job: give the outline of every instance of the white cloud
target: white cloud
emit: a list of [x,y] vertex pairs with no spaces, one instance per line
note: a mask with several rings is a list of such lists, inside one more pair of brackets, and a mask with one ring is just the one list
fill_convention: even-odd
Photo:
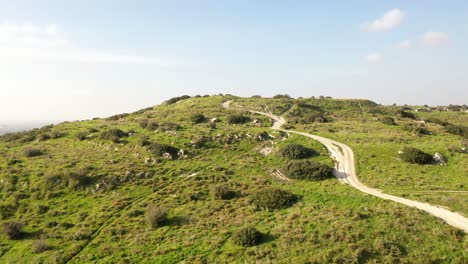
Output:
[[448,44],[449,40],[449,37],[447,33],[443,32],[427,31],[429,32],[424,33],[422,37],[422,42],[426,45],[432,47],[440,47],[445,45]]
[[408,49],[412,48],[412,44],[413,45],[411,40],[405,40],[403,41],[399,43],[398,43],[396,47],[400,49]]
[[40,26],[31,23],[15,24],[6,22],[0,25],[0,57],[43,59],[95,64],[98,63],[123,64],[147,64],[162,65],[161,61],[151,58],[124,54],[120,52],[113,51],[85,49],[73,46],[70,41],[64,38],[55,24]]
[[384,31],[389,30],[399,25],[403,20],[405,16],[405,13],[400,10],[396,8],[385,13],[382,17],[371,22],[367,22],[361,25],[361,30],[365,31],[374,32],[380,32]]
[[379,63],[383,61],[383,55],[380,53],[371,53],[373,54],[368,54],[365,58],[365,60],[369,63],[374,64]]

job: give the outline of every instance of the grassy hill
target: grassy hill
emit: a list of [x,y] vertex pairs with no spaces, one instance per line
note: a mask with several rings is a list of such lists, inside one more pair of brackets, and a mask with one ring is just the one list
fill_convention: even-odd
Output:
[[[288,175],[285,164],[298,162],[285,155],[283,149],[294,143],[311,150],[303,159],[332,167],[333,163],[324,147],[309,139],[270,130],[271,119],[248,113],[247,109],[268,110],[282,115],[289,121],[285,126],[335,139],[349,145],[356,153],[357,173],[363,183],[390,193],[443,206],[468,215],[467,193],[445,191],[468,191],[468,158],[466,153],[468,113],[459,111],[416,113],[412,107],[381,106],[369,100],[339,100],[328,98],[311,98],[293,99],[286,96],[243,98],[219,95],[214,96],[174,98],[161,105],[131,113],[79,122],[69,122],[21,133],[9,134],[0,137],[0,216],[3,232],[0,236],[0,263],[233,263],[273,262],[286,263],[366,263],[444,262],[461,263],[467,260],[468,239],[464,233],[427,214],[414,209],[369,196],[340,183],[332,177],[318,180],[285,180],[278,176],[277,169]],[[397,152],[406,146],[416,147],[430,154],[441,153],[447,161],[446,165],[420,165],[403,162]],[[231,110],[222,109],[221,104],[230,99],[241,107]],[[245,227],[253,227],[260,233],[250,238],[251,232],[242,232]],[[381,123],[385,117],[392,117],[394,125]],[[451,124],[433,123],[435,118]]]

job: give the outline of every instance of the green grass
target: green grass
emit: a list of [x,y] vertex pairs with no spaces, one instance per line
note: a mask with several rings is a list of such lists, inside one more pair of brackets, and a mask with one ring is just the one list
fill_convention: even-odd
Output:
[[[233,263],[259,262],[292,263],[363,262],[380,263],[425,261],[461,263],[466,260],[467,237],[458,230],[423,212],[364,194],[332,179],[316,182],[297,180],[290,182],[279,181],[272,176],[272,171],[282,166],[285,160],[276,153],[279,148],[287,143],[299,143],[320,153],[309,159],[333,166],[325,147],[314,141],[297,135],[283,136],[269,129],[271,121],[264,117],[251,115],[261,121],[260,128],[250,122],[244,125],[226,125],[226,117],[238,111],[222,109],[221,103],[230,99],[250,107],[264,105],[286,114],[296,101],[262,98],[246,99],[229,96],[213,96],[181,100],[174,104],[157,106],[142,113],[134,113],[114,122],[103,119],[64,123],[50,129],[65,134],[63,138],[23,143],[19,140],[8,142],[0,139],[0,204],[13,211],[0,221],[15,220],[25,223],[22,239],[12,240],[0,235],[0,263]],[[383,108],[365,100],[305,99],[306,103],[319,106],[325,115],[334,120],[330,123],[295,124],[297,130],[317,133],[349,144],[356,153],[358,175],[365,184],[396,194],[445,206],[466,213],[466,194],[409,194],[416,190],[466,190],[467,154],[447,153],[447,144],[455,144],[460,138],[447,134],[439,127],[427,125],[436,134],[417,138],[399,126],[390,127],[373,120],[369,111]],[[280,187],[301,196],[300,201],[289,208],[273,211],[256,210],[250,201],[250,195],[259,189],[271,186]],[[437,151],[449,157],[447,166],[423,166],[406,164],[396,159],[399,148],[408,144],[432,153]],[[93,182],[84,189],[44,188],[44,179],[47,175],[61,172],[65,173],[87,167]],[[145,157],[155,158],[136,143],[140,135],[147,135],[149,141],[172,145],[186,151],[188,157],[145,164]],[[235,246],[231,239],[232,233],[247,225],[254,226],[266,236],[260,245],[250,247]],[[149,229],[143,216],[148,204],[156,204],[168,209],[168,221],[163,227]],[[176,134],[139,128],[138,120],[143,118],[161,123],[174,122],[182,127]],[[135,132],[120,143],[99,139],[99,134],[112,127]],[[225,185],[238,194],[233,200],[215,200],[210,192],[216,185]],[[193,125],[190,118],[194,112],[201,113],[209,119],[216,117],[222,121],[210,129],[208,122]],[[54,248],[41,253],[32,253],[32,242],[39,239],[47,241]],[[22,151],[26,146],[43,149],[46,155],[30,158],[23,157]],[[100,130],[91,134],[92,139],[80,141],[74,135],[79,131],[87,131],[92,128]],[[211,139],[201,148],[192,147],[192,141],[201,136]],[[276,138],[266,141],[257,141],[254,136],[265,131]],[[259,151],[267,146],[274,150],[270,155],[264,156]],[[49,209],[42,213],[37,210],[38,205],[46,205]],[[104,183],[108,188],[96,191],[96,185]],[[8,163],[17,158],[21,163]],[[397,119],[397,123],[412,122]]]

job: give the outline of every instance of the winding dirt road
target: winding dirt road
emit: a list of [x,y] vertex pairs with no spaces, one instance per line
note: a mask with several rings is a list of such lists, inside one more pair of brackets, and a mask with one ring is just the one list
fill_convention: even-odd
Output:
[[[314,135],[308,133],[281,129],[281,126],[287,121],[282,117],[270,113],[266,113],[257,111],[249,111],[252,113],[263,115],[269,117],[274,121],[272,129],[300,135],[319,141],[322,144],[327,148],[332,158],[335,162],[335,168],[333,173],[340,182],[351,186],[360,191],[383,199],[392,201],[422,210],[445,221],[448,224],[462,230],[466,233],[468,233],[468,219],[462,215],[440,207],[421,202],[411,200],[383,193],[381,190],[370,188],[362,184],[358,179],[355,173],[355,164],[353,151],[350,147],[342,143],[326,138]],[[228,110],[232,101],[227,101],[221,105]]]

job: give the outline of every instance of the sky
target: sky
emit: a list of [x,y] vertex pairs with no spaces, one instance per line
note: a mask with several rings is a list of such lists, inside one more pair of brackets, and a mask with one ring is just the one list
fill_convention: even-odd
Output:
[[132,1],[114,0],[0,0],[0,120],[78,120],[129,112],[157,104],[174,96],[227,93],[241,96],[286,94],[306,97],[323,95],[338,98],[367,98],[382,104],[420,104],[438,105],[468,104],[468,1],[433,0],[417,1],[357,1],[203,0]]

